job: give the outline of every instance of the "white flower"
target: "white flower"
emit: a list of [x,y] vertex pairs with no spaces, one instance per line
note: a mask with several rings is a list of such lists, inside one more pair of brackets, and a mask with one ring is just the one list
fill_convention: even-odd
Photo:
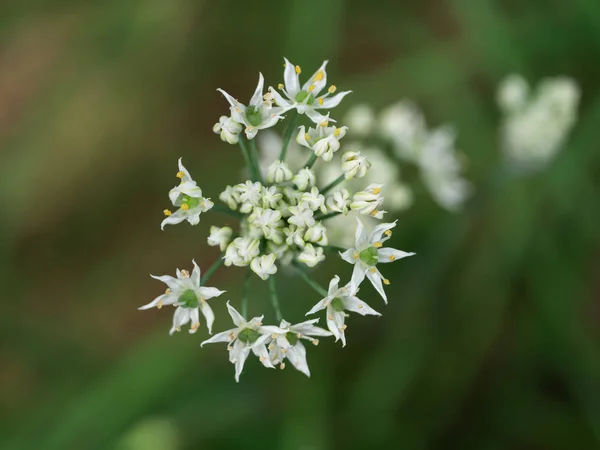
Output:
[[284,333],[273,335],[272,340],[268,347],[270,360],[273,365],[279,364],[282,370],[285,366],[284,359],[288,359],[295,368],[310,377],[310,372],[306,358],[306,349],[301,340],[304,339],[309,341],[314,345],[318,345],[319,340],[314,337],[331,336],[332,333],[313,324],[318,323],[318,318],[293,325],[286,321],[282,320],[279,327]]
[[311,242],[319,245],[324,246],[328,245],[327,231],[324,225],[318,222],[314,227],[311,227],[307,229],[303,237],[304,241]]
[[292,180],[293,174],[286,163],[279,160],[275,160],[269,167],[267,171],[267,181],[270,183],[281,183]]
[[267,254],[253,259],[250,265],[251,270],[255,272],[261,279],[266,280],[272,275],[277,272],[276,259],[276,254]]
[[220,134],[221,140],[230,144],[237,144],[239,141],[239,134],[242,130],[241,124],[237,122],[230,117],[226,116],[221,116],[218,123],[213,126],[213,130],[216,134]]
[[336,87],[332,85],[324,95],[320,96],[319,95],[326,85],[327,81],[326,66],[328,61],[324,61],[320,68],[316,71],[306,83],[300,87],[299,75],[301,71],[300,67],[292,64],[285,58],[284,81],[285,85],[281,84],[277,87],[282,91],[286,98],[281,95],[273,88],[269,86],[269,91],[272,95],[277,105],[281,106],[286,110],[293,108],[297,110],[299,114],[305,114],[315,123],[322,123],[325,117],[316,110],[329,109],[336,107],[341,101],[350,91],[341,92],[331,97],[328,96],[336,91]]
[[266,247],[268,253],[273,253],[278,261],[283,265],[289,264],[292,260],[295,254],[293,250],[285,243],[280,245],[276,244],[272,241],[268,241]]
[[238,206],[240,202],[240,191],[238,186],[227,186],[225,190],[219,196],[220,200],[227,204],[232,210],[237,210]]
[[330,194],[326,199],[325,203],[328,210],[332,212],[337,212],[347,214],[350,202],[350,194],[348,189],[339,189]]
[[398,156],[408,161],[417,162],[421,146],[427,134],[427,129],[424,118],[419,108],[413,103],[404,99],[381,112],[379,120],[381,134],[393,142],[395,151]]
[[262,204],[263,208],[267,208],[276,209],[280,205],[283,195],[276,186],[272,186],[268,187],[263,187],[262,194]]
[[327,212],[325,204],[325,197],[319,193],[319,189],[313,186],[309,192],[303,192],[300,196],[300,201],[299,206],[308,208],[312,211],[320,210],[323,214]]
[[302,125],[296,139],[299,144],[312,150],[316,156],[320,157],[327,162],[331,161],[333,157],[333,153],[340,149],[340,141],[347,133],[348,127],[344,126],[339,128],[335,126],[328,127],[326,123],[330,120],[327,116],[324,121],[319,124],[316,128],[309,128],[307,132]]
[[223,258],[226,266],[234,265],[240,267],[248,266],[253,259],[259,255],[260,251],[259,247],[260,245],[260,240],[249,236],[239,237],[235,239],[228,245]]
[[248,220],[253,226],[261,229],[265,237],[279,244],[283,243],[283,236],[280,229],[285,223],[281,220],[282,216],[281,211],[269,209],[265,209],[257,207],[249,217]]
[[352,131],[353,136],[360,137],[364,137],[371,133],[375,127],[376,121],[373,109],[368,104],[360,104],[352,107],[347,113],[344,119],[344,121]]
[[178,306],[174,314],[172,327],[169,334],[179,331],[180,327],[191,321],[190,333],[195,333],[198,329],[200,324],[199,319],[199,309],[205,318],[208,331],[212,334],[212,325],[214,321],[214,313],[206,301],[210,299],[219,296],[225,292],[213,287],[200,286],[201,272],[194,260],[193,262],[194,268],[191,275],[185,270],[176,270],[177,279],[168,275],[160,276],[151,276],[156,279],[165,283],[168,287],[165,294],[159,296],[150,303],[138,309],[143,310],[155,307],[159,309],[164,305],[171,305]]
[[248,139],[253,139],[259,130],[274,126],[282,117],[281,115],[285,110],[281,108],[272,107],[272,101],[269,94],[266,94],[263,100],[263,94],[264,78],[260,72],[258,84],[248,106],[239,102],[222,89],[216,89],[222,93],[230,104],[231,116],[233,120],[246,125],[245,132]]
[[336,275],[330,282],[327,296],[317,303],[306,315],[313,314],[321,310],[326,309],[327,319],[327,326],[337,340],[341,339],[344,347],[346,345],[345,330],[347,327],[345,324],[346,311],[356,312],[361,315],[375,315],[380,316],[381,314],[371,308],[368,304],[356,297],[357,290],[352,288],[353,287],[349,284],[339,289],[339,277]]
[[182,163],[182,158],[178,160],[179,170],[177,177],[181,179],[181,184],[170,190],[169,197],[173,205],[179,208],[174,214],[167,210],[163,211],[167,217],[161,222],[161,230],[167,224],[178,224],[185,220],[193,225],[197,225],[200,221],[200,214],[209,210],[214,206],[213,202],[208,198],[203,198],[201,189],[191,177],[189,173]]
[[389,263],[402,258],[414,255],[414,253],[409,253],[390,248],[382,248],[383,244],[391,235],[391,229],[396,226],[396,222],[380,224],[375,227],[370,236],[368,236],[361,221],[357,217],[357,224],[354,247],[340,254],[343,259],[347,262],[354,265],[353,275],[351,281],[351,290],[356,291],[366,276],[387,304],[387,298],[382,285],[382,280],[386,285],[390,283],[379,271],[376,266],[380,263]]
[[517,74],[513,74],[506,77],[501,83],[498,89],[497,96],[497,102],[500,108],[506,113],[514,112],[520,110],[525,106],[528,99],[530,88],[526,80],[521,76]]
[[239,193],[240,202],[242,205],[239,211],[246,214],[251,212],[253,208],[262,205],[262,199],[263,187],[260,182],[254,182],[247,180],[246,182],[236,185],[236,187]]
[[367,158],[359,152],[347,152],[342,155],[342,170],[345,175],[345,179],[348,180],[354,178],[363,178],[366,174],[371,165]]
[[225,250],[229,243],[233,232],[230,227],[221,227],[211,226],[210,230],[210,234],[207,240],[209,246],[219,246],[221,251]]
[[374,218],[378,216],[380,212],[377,208],[383,203],[384,199],[381,195],[381,190],[382,184],[374,183],[368,186],[364,191],[360,191],[354,194],[352,203],[350,205],[351,209],[364,215],[371,214]]
[[283,232],[286,236],[286,243],[289,247],[294,245],[300,248],[304,248],[305,244],[304,237],[305,229],[294,225],[290,225],[289,227],[284,228]]
[[324,260],[325,260],[324,252],[322,247],[315,247],[311,244],[307,243],[304,248],[302,252],[298,256],[298,261],[303,263],[310,267],[314,267]]
[[314,226],[316,222],[314,218],[314,214],[312,210],[306,205],[300,206],[290,206],[288,209],[292,215],[288,218],[288,222],[299,227],[303,228],[310,227]]
[[274,368],[270,361],[265,343],[270,339],[272,335],[286,332],[276,326],[263,326],[262,323],[263,316],[253,318],[249,321],[245,320],[238,311],[227,302],[227,307],[232,320],[236,327],[219,333],[201,343],[201,347],[207,343],[228,342],[229,359],[235,366],[235,376],[236,382],[239,382],[239,377],[243,369],[244,364],[251,350],[256,355],[264,366],[270,368]]
[[316,180],[315,173],[311,169],[307,168],[303,168],[292,178],[292,182],[296,185],[297,189],[301,191],[305,191],[309,188],[314,187]]

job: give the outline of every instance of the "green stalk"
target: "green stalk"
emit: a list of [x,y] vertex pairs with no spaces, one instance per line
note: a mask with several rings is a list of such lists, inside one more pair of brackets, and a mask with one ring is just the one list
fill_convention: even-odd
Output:
[[318,158],[316,154],[313,153],[305,165],[305,167],[310,169],[315,163],[317,159]]
[[327,220],[327,219],[335,217],[341,214],[343,214],[339,212],[331,212],[333,213],[323,214],[322,214],[315,216],[315,220]]
[[229,215],[237,219],[241,220],[244,216],[245,215],[237,211],[232,210],[224,206],[215,204],[212,209],[214,211]]
[[341,183],[341,182],[345,181],[345,174],[342,174],[336,179],[321,190],[321,194],[325,194],[326,193],[334,187]]
[[250,158],[250,156],[246,145],[244,136],[240,135],[239,139],[239,143],[246,166],[248,169],[252,180],[256,180],[256,175],[254,167]]
[[204,285],[224,262],[222,255],[220,255],[220,256],[207,270],[201,278],[200,283],[200,285]]
[[251,278],[252,272],[249,267],[246,272],[245,278],[242,295],[241,308],[241,313],[244,318],[247,318],[248,298],[249,291],[251,282]]
[[256,138],[250,140],[250,157],[255,169],[255,180],[261,182],[261,184],[265,184],[260,170],[258,151],[256,144]]
[[298,114],[295,109],[291,114],[291,120],[285,133],[283,141],[282,148],[279,158],[282,162],[285,160],[287,149],[293,133],[296,128],[296,123],[298,118]]
[[348,250],[345,248],[340,247],[336,246],[327,245],[325,246],[321,246],[325,252],[344,252]]
[[304,270],[304,269],[298,261],[294,260],[293,263],[298,272],[305,282],[324,298],[328,296],[328,291],[323,288],[308,275]]
[[273,307],[275,311],[277,321],[280,322],[282,319],[282,314],[280,309],[279,302],[276,289],[275,278],[272,274],[269,278],[269,288],[271,296],[271,300]]

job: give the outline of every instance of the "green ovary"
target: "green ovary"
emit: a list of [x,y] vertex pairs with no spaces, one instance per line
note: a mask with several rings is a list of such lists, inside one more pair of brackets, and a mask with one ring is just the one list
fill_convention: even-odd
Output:
[[192,209],[196,207],[200,204],[201,199],[189,196],[190,195],[184,194],[180,194],[177,198],[175,202],[175,206],[181,207],[183,205],[187,205],[187,209]]
[[314,103],[315,99],[314,95],[305,91],[300,91],[295,95],[295,100],[300,103],[304,102],[304,101],[308,96],[307,105],[311,105]]
[[260,112],[253,106],[248,106],[246,109],[245,113],[247,118],[249,122],[252,126],[259,126],[262,122],[262,116]]
[[287,332],[285,336],[287,340],[292,346],[296,344],[298,341],[298,335],[292,332]]
[[198,307],[199,304],[198,299],[195,293],[192,289],[187,289],[179,296],[178,301],[178,302],[182,304],[182,306],[189,308],[194,308]]
[[378,252],[376,248],[374,247],[370,247],[361,251],[359,255],[360,260],[370,266],[374,266],[378,263],[379,259]]
[[244,328],[238,335],[238,339],[243,342],[251,344],[257,341],[257,340],[260,336],[259,332],[253,329],[248,328]]
[[342,312],[344,309],[344,305],[341,299],[337,297],[333,299],[330,304],[334,311],[338,312]]

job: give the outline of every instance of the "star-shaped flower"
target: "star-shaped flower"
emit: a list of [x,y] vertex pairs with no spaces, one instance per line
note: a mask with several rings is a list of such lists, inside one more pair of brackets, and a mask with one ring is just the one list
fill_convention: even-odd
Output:
[[326,162],[332,161],[333,153],[340,149],[340,140],[347,134],[348,126],[339,127],[333,126],[329,127],[327,126],[329,118],[327,117],[315,128],[309,128],[307,132],[302,125],[296,139],[299,144],[312,150],[316,156],[320,157]]
[[326,68],[328,61],[324,61],[320,68],[316,71],[304,85],[300,86],[299,75],[301,71],[300,67],[292,65],[285,57],[284,84],[281,84],[277,87],[282,91],[286,99],[273,88],[269,86],[269,91],[274,98],[276,104],[287,110],[294,108],[301,114],[305,114],[315,123],[320,124],[327,118],[316,110],[329,109],[336,107],[346,95],[352,91],[343,91],[331,97],[329,96],[336,91],[336,87],[332,85],[324,95],[319,96],[319,93],[326,87],[327,79]]
[[163,211],[167,217],[161,222],[161,230],[167,224],[178,224],[185,220],[193,225],[197,225],[200,221],[200,214],[209,210],[215,205],[209,198],[203,198],[201,188],[198,186],[182,163],[182,158],[178,159],[179,171],[176,176],[181,179],[181,184],[170,190],[169,197],[173,205],[180,208],[174,213],[167,209]]
[[262,73],[260,73],[258,83],[254,93],[247,107],[238,101],[222,89],[216,89],[223,94],[231,106],[231,116],[233,120],[246,126],[245,132],[247,139],[253,139],[259,131],[273,126],[282,118],[281,114],[291,108],[281,108],[272,106],[271,94],[268,93],[263,96],[264,80]]
[[349,284],[339,289],[339,277],[336,275],[330,282],[327,296],[314,306],[306,315],[313,314],[321,310],[326,309],[327,319],[327,326],[337,340],[341,339],[344,347],[346,345],[345,330],[347,327],[345,324],[346,311],[355,312],[362,315],[375,315],[380,316],[381,314],[374,310],[367,304],[356,296],[356,291]]
[[164,294],[159,296],[150,303],[139,308],[141,311],[155,307],[159,309],[164,305],[172,305],[177,306],[173,319],[173,325],[170,331],[171,336],[175,331],[179,331],[180,327],[191,321],[190,333],[195,333],[199,327],[199,311],[201,311],[205,318],[208,331],[212,334],[212,325],[214,321],[214,314],[206,300],[219,296],[225,292],[213,287],[206,287],[200,285],[201,271],[197,264],[193,261],[194,268],[191,275],[185,270],[176,270],[177,279],[169,275],[159,276],[150,276],[167,284],[168,288]]
[[385,279],[376,266],[380,263],[389,263],[402,258],[414,255],[416,253],[409,253],[390,248],[382,248],[384,243],[392,234],[391,229],[396,226],[396,222],[377,225],[373,230],[370,236],[368,236],[361,221],[357,218],[357,226],[355,236],[355,246],[340,254],[344,260],[354,265],[353,275],[351,281],[351,290],[356,291],[366,276],[370,280],[374,287],[387,304],[387,298],[382,285],[382,279],[384,284],[390,284],[389,280]]
[[313,345],[318,345],[319,340],[314,337],[331,336],[332,333],[324,329],[313,325],[320,320],[318,318],[293,325],[286,321],[282,320],[279,327],[283,332],[271,336],[272,340],[268,347],[271,363],[275,365],[279,364],[282,370],[285,366],[284,362],[286,358],[290,361],[295,368],[310,377],[310,372],[306,358],[306,349],[304,345],[301,341],[303,339],[311,341]]
[[271,362],[267,351],[266,344],[273,334],[285,333],[286,331],[274,326],[263,326],[262,323],[263,316],[253,318],[247,322],[240,313],[227,302],[228,311],[236,327],[216,334],[209,339],[202,342],[201,346],[208,343],[228,342],[229,359],[235,366],[235,379],[239,383],[239,377],[243,369],[244,364],[251,350],[256,355],[264,366],[270,368],[275,368]]

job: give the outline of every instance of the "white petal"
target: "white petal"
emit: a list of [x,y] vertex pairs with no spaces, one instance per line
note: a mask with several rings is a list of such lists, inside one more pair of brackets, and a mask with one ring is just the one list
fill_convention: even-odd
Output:
[[274,98],[275,103],[279,106],[287,109],[288,108],[292,107],[292,103],[291,103],[278,93],[275,89],[271,87],[269,90],[271,94]]
[[356,218],[357,222],[357,227],[355,233],[355,245],[356,249],[361,249],[368,243],[368,239],[365,228],[360,219],[358,217]]
[[311,145],[307,142],[306,137],[306,133],[307,135],[304,124],[303,125],[299,127],[299,129],[298,134],[296,139],[297,143],[305,147],[310,148],[311,148]]
[[231,317],[234,324],[238,327],[243,328],[247,323],[240,313],[234,308],[231,306],[229,301],[227,301],[227,305],[228,311]]
[[383,276],[381,274],[377,269],[373,272],[369,269],[366,274],[367,278],[369,279],[374,287],[384,300],[387,305],[387,297],[383,288],[382,281]]
[[178,161],[178,167],[180,172],[183,172],[184,176],[182,179],[183,182],[194,182],[189,172],[184,166],[182,163],[182,158],[180,157]]
[[151,277],[164,283],[170,288],[168,289],[174,290],[178,289],[180,286],[179,281],[178,279],[168,275],[158,276],[150,275]]
[[312,108],[308,108],[305,112],[306,116],[314,123],[316,124],[320,124],[325,121],[327,120],[330,122],[336,122],[332,119],[328,119],[328,117],[319,113],[319,112]]
[[334,296],[335,292],[339,289],[339,280],[340,280],[339,276],[335,275],[330,281],[328,288],[328,292],[329,296]]
[[287,349],[286,355],[288,359],[293,365],[296,369],[300,371],[309,377],[310,377],[310,371],[307,364],[306,357],[306,350],[303,344],[299,340],[295,345]]
[[[335,315],[334,317],[335,312],[332,308],[328,307],[327,310],[327,324],[328,328],[336,338],[336,343],[341,337],[341,331],[338,327],[335,322]],[[343,340],[343,345],[345,345],[345,343]]]
[[339,253],[342,259],[347,262],[351,264],[355,264],[357,260],[353,257],[356,251],[355,249],[351,248],[342,253],[342,252]]
[[376,242],[383,242],[390,238],[387,236],[384,237],[384,233],[389,230],[396,226],[397,220],[392,223],[383,223],[379,224],[374,228],[372,232],[369,240],[371,245]]
[[249,354],[249,350],[245,350],[237,354],[235,365],[235,376],[236,382],[239,382],[239,378],[243,369],[246,360]]
[[263,365],[264,366],[268,368],[274,368],[274,367],[270,360],[266,345],[262,344],[264,345],[257,346],[252,348],[253,353],[259,358],[259,360]]
[[284,57],[285,62],[284,77],[284,83],[287,91],[291,98],[294,98],[300,90],[300,86],[298,74],[296,73],[295,66],[291,63]]
[[193,259],[193,264],[194,268],[191,275],[191,281],[194,287],[196,287],[200,286],[201,272],[199,267]]
[[317,108],[322,109],[330,109],[335,107],[339,105],[339,104],[345,96],[352,92],[353,91],[345,91],[337,94],[332,97],[330,97],[324,98],[323,104],[322,105],[318,105]]
[[320,301],[309,311],[304,315],[307,315],[314,314],[319,311],[326,308],[327,305],[330,299],[328,296]]
[[201,302],[200,307],[202,313],[205,318],[206,322],[206,324],[209,334],[212,334],[212,327],[215,318],[214,313],[211,308],[207,302]]
[[230,329],[216,334],[207,340],[206,340],[201,343],[201,348],[204,344],[211,343],[226,342],[230,342],[231,340],[231,334],[234,333],[234,334],[239,330],[236,328],[232,329]]
[[214,287],[208,287],[202,286],[197,289],[197,291],[203,298],[207,300],[221,295],[227,291],[220,290]]
[[[311,85],[315,86],[312,92],[313,96],[317,96],[322,89],[326,86],[327,80],[326,67],[328,63],[328,60],[325,60],[320,67],[307,81],[302,87],[302,90],[307,91]],[[316,79],[319,72],[323,72],[323,77],[320,81]]]
[[347,297],[343,299],[344,307],[346,310],[354,312],[364,316],[365,315],[375,315],[380,316],[381,314],[370,307],[368,304],[354,296],[350,296],[352,297]]
[[389,263],[399,259],[415,255],[415,253],[401,251],[396,249],[390,248],[378,248],[379,263]]
[[173,225],[178,224],[185,220],[186,220],[186,216],[182,210],[180,209],[174,213],[164,219],[161,223],[161,230],[164,230],[164,226],[168,224],[169,224]]
[[264,78],[262,74],[263,73],[259,73],[259,80],[257,86],[253,95],[249,103],[249,105],[256,106],[254,107],[259,107],[262,103],[263,99],[262,99],[264,83]]
[[150,303],[145,305],[138,308],[138,310],[146,310],[155,307],[159,304],[164,305],[169,305],[175,303],[179,297],[177,295],[167,294],[163,294],[156,298]]
[[171,336],[179,328],[184,325],[190,321],[190,313],[188,308],[178,307],[175,311],[173,318],[173,324],[171,329],[169,333]]
[[367,267],[364,263],[360,262],[361,263],[355,264],[350,284],[350,288],[352,292],[356,292],[363,281],[367,272]]
[[233,108],[238,108],[242,110],[243,111],[245,110],[245,106],[239,102],[225,91],[220,88],[216,90],[218,91],[224,96],[231,106]]
[[189,331],[190,334],[194,334],[197,330],[198,329],[193,326],[200,323],[199,318],[199,312],[198,308],[194,308],[189,310],[190,322],[191,327]]

